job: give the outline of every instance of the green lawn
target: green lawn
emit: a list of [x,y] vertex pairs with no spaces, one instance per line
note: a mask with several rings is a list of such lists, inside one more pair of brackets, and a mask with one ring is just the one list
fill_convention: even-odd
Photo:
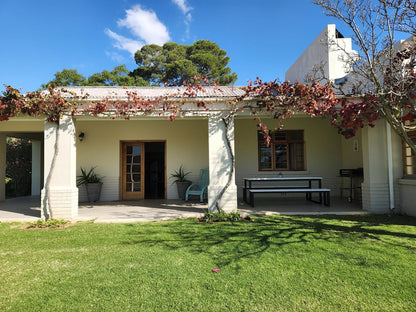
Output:
[[[252,222],[203,224],[194,219],[167,222],[122,224],[102,224],[82,223],[63,229],[22,230],[19,224],[0,223],[0,311],[416,311],[416,218],[396,216],[370,216],[258,217]],[[213,268],[221,269],[218,273],[212,272]]]

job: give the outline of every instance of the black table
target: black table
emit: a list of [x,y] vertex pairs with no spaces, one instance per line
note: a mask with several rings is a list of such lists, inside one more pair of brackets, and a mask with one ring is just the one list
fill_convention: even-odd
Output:
[[[313,189],[313,182],[318,185],[314,187],[321,190],[322,186],[322,177],[276,177],[254,178],[244,178],[243,196],[243,200],[247,203],[247,193],[251,190],[259,189],[266,190],[268,189],[273,190],[281,190],[281,192],[285,192],[283,190],[309,189]],[[276,182],[308,182],[303,185],[287,185],[287,183],[282,184]],[[306,193],[306,199],[311,201],[311,193]],[[273,184],[272,186],[269,184]]]

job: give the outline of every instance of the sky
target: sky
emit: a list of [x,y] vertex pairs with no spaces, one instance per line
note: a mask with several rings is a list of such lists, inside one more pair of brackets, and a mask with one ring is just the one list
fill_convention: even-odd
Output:
[[226,51],[230,59],[229,68],[239,76],[235,85],[246,85],[248,80],[254,80],[259,76],[264,82],[276,79],[284,80],[285,72],[328,24],[337,24],[337,28],[347,37],[349,31],[337,21],[325,15],[319,7],[306,0],[108,0],[0,0],[0,22],[1,36],[0,59],[0,90],[4,90],[4,84],[19,88],[24,92],[39,89],[42,84],[54,79],[54,74],[65,69],[75,69],[86,77],[104,70],[111,70],[116,66],[125,64],[129,70],[135,69],[134,52],[146,44],[172,42],[189,45],[198,40],[210,40]]

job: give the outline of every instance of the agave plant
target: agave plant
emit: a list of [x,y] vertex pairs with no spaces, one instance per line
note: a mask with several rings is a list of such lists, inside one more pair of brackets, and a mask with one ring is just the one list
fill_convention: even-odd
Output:
[[77,186],[84,185],[86,185],[90,183],[101,183],[103,178],[95,173],[95,168],[97,167],[91,167],[89,171],[81,167],[81,175],[77,176]]
[[182,182],[188,182],[190,181],[186,180],[186,176],[190,174],[190,172],[185,172],[182,166],[182,164],[179,168],[179,170],[175,170],[171,175],[170,173],[170,178],[174,178],[175,180],[171,183]]

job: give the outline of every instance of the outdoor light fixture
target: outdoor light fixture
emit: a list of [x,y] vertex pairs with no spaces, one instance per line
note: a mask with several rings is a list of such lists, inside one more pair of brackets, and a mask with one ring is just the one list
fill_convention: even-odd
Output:
[[266,105],[265,101],[257,101],[257,107],[262,108],[264,108]]
[[85,133],[84,132],[81,132],[78,137],[81,143],[84,139],[85,135]]

